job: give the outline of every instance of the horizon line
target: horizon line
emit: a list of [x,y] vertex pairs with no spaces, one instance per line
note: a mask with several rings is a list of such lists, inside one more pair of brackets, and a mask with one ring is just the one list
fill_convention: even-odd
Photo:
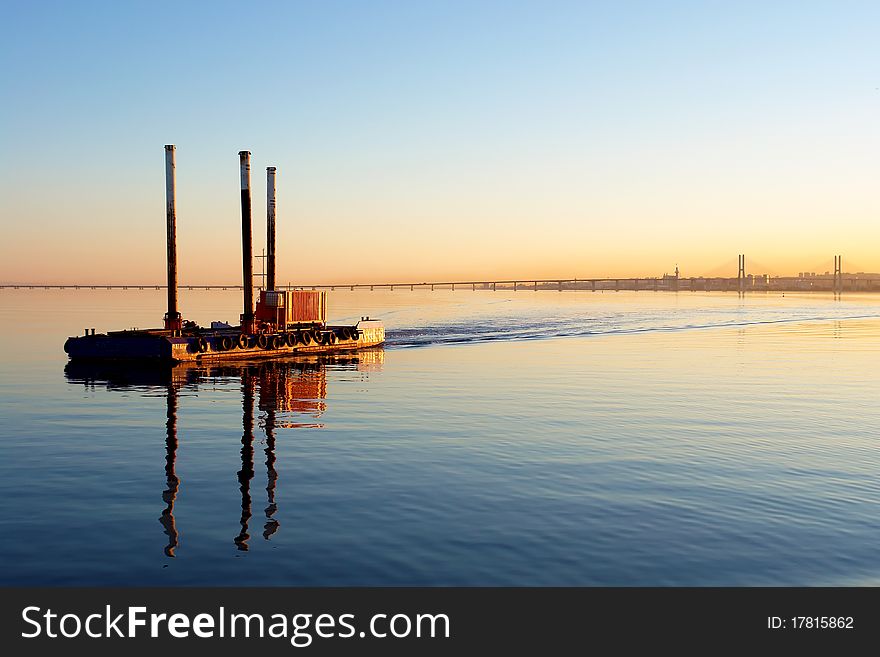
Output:
[[[679,276],[665,274],[660,276],[610,276],[562,278],[540,278],[530,277],[503,279],[480,279],[425,281],[393,281],[365,283],[350,282],[344,283],[315,283],[305,284],[288,282],[288,284],[275,286],[277,289],[395,287],[410,287],[466,285],[509,285],[530,283],[537,284],[582,283],[616,281],[626,281],[705,280],[723,280],[737,279],[738,275],[724,276]],[[136,288],[167,289],[167,283],[103,283],[95,282],[81,283],[13,282],[1,282],[0,288]],[[833,277],[833,272],[802,272],[797,275],[746,274],[745,278],[767,278],[771,280],[788,279],[803,279]],[[245,286],[240,283],[178,283],[177,288],[206,288],[241,289]],[[841,276],[861,276],[868,275],[880,277],[880,272],[842,272]],[[263,285],[254,282],[253,288],[263,289]]]

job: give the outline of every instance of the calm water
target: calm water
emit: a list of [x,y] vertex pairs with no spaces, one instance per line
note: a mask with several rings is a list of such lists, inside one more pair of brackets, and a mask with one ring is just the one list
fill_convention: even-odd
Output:
[[[880,369],[880,297],[792,295],[548,292],[333,292],[329,306],[334,321],[381,316],[389,328],[386,349],[346,358],[144,370],[68,367],[62,341],[90,326],[100,330],[158,325],[164,308],[162,291],[1,291],[0,506],[5,527],[0,584],[19,585],[880,585],[880,467],[877,374]],[[181,292],[185,316],[201,323],[238,318],[238,292]]]

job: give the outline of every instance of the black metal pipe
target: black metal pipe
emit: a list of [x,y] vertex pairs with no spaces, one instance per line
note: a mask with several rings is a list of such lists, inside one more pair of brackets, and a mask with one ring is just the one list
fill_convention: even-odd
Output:
[[242,329],[250,332],[254,314],[253,303],[253,271],[252,238],[251,197],[250,186],[250,151],[240,151],[241,202],[242,224],[243,281],[243,304]]
[[267,265],[266,290],[275,290],[276,278],[276,238],[276,224],[275,220],[276,212],[276,167],[267,167],[267,253],[266,251]]
[[165,329],[181,329],[181,317],[178,309],[177,288],[176,222],[175,173],[175,145],[165,145],[166,181],[166,234],[167,256],[167,313],[164,320]]

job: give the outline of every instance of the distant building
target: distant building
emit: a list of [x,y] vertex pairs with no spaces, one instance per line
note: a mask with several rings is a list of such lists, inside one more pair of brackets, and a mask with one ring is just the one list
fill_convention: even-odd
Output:
[[671,275],[667,273],[663,273],[662,280],[667,281],[677,281],[680,277],[680,273],[678,265],[676,263],[674,274]]

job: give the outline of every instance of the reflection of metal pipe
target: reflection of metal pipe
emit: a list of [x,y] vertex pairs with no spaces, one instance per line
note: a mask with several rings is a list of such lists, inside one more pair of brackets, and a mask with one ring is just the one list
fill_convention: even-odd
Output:
[[253,332],[254,311],[253,306],[253,276],[252,233],[250,179],[250,151],[240,151],[241,204],[242,224],[243,281],[243,312],[241,320],[241,326],[242,332],[249,333]]
[[251,516],[251,498],[249,490],[250,482],[254,475],[253,463],[254,394],[255,381],[251,372],[246,368],[242,370],[243,412],[243,430],[241,454],[242,467],[238,474],[242,501],[241,506],[242,510],[240,522],[241,531],[234,541],[240,551],[245,551],[249,549],[247,542],[250,537],[248,533],[248,523]]
[[169,383],[167,387],[166,453],[166,463],[165,467],[166,479],[166,488],[163,492],[162,496],[166,506],[159,519],[169,540],[164,550],[165,556],[174,557],[174,552],[178,545],[178,533],[173,513],[175,501],[178,493],[180,481],[175,472],[176,453],[178,445],[177,434],[177,415],[178,395],[173,383]]
[[167,260],[167,313],[164,319],[164,328],[178,330],[182,327],[181,316],[177,307],[177,267],[176,244],[176,208],[175,185],[175,145],[165,145],[166,180],[166,230]]
[[266,456],[267,482],[267,500],[268,504],[265,510],[266,522],[264,526],[263,538],[267,540],[278,530],[280,523],[273,517],[277,511],[277,505],[275,501],[275,492],[278,475],[274,465],[276,460],[275,451],[275,410],[271,409],[267,411],[265,431],[266,429],[266,448],[264,452]]
[[275,224],[276,206],[276,167],[267,167],[267,267],[266,290],[275,290],[276,253],[275,242],[276,228]]

